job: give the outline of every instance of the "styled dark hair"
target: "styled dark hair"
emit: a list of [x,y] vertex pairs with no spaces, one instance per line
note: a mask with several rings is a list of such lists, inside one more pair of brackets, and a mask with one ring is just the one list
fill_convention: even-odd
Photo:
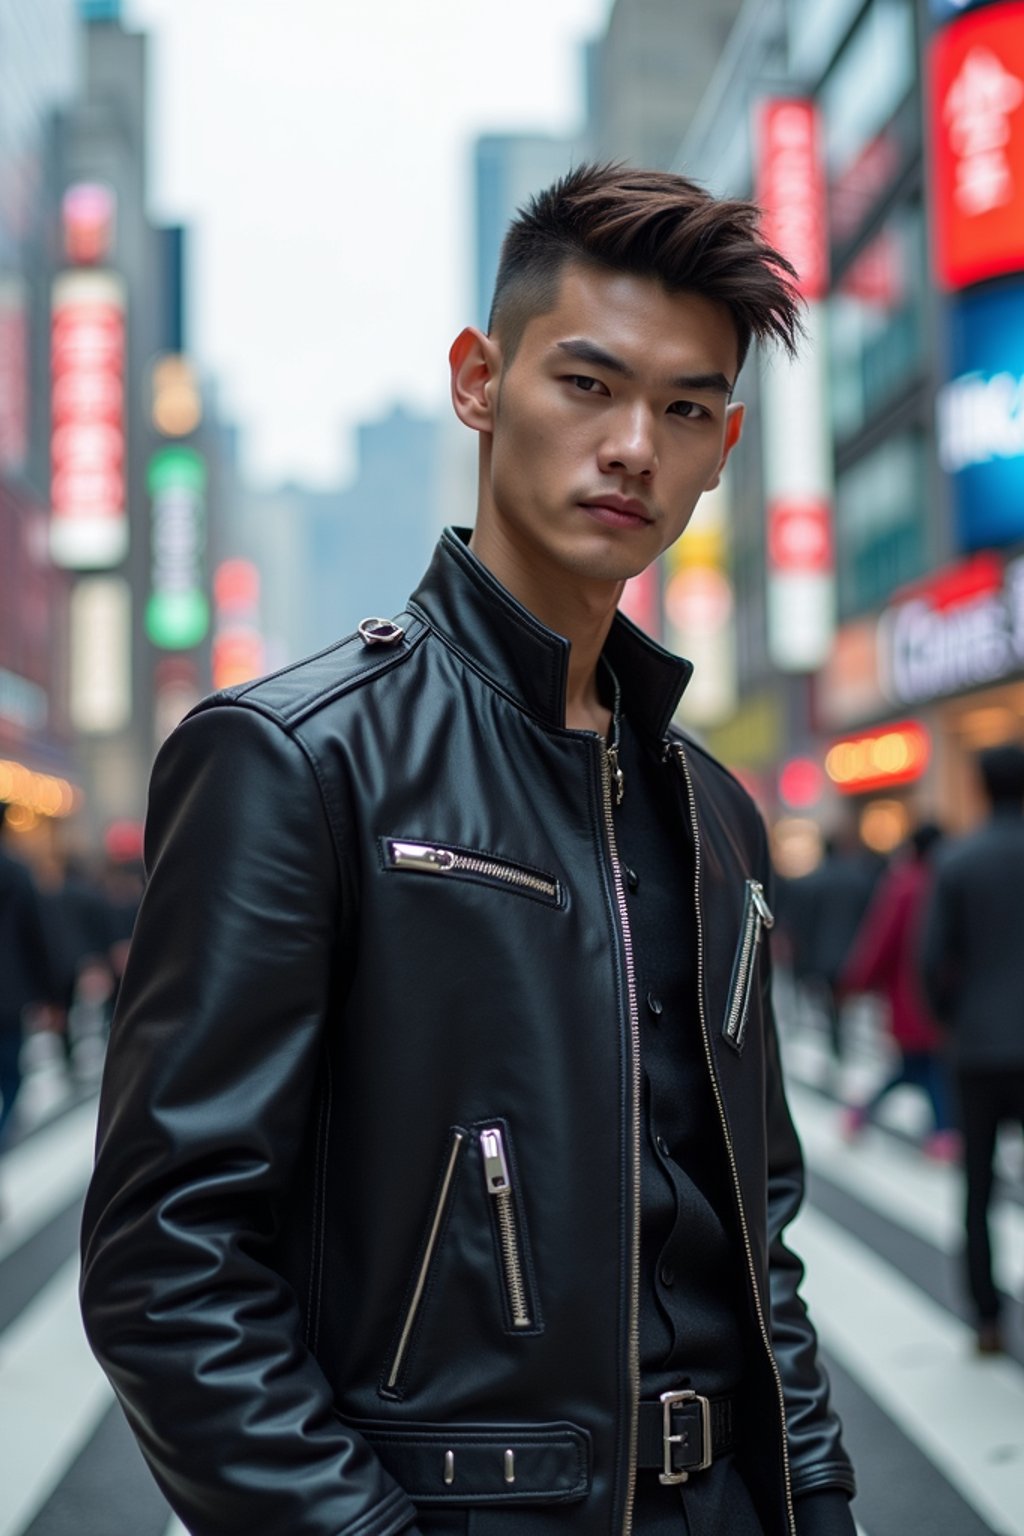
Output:
[[989,798],[995,804],[1019,804],[1024,798],[1024,747],[1012,742],[1008,742],[982,750],[978,755],[977,761],[982,781]]
[[500,333],[508,358],[513,356],[529,320],[555,307],[562,269],[570,261],[659,280],[669,292],[693,292],[728,307],[737,329],[740,368],[753,338],[778,341],[793,356],[802,332],[795,268],[759,235],[760,209],[751,202],[716,198],[697,184],[674,173],[633,169],[620,164],[582,164],[528,201],[511,224],[503,242],[488,328]]

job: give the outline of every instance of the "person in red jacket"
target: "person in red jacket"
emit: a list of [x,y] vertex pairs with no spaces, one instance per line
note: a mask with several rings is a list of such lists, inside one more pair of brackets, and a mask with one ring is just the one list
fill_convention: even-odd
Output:
[[839,983],[843,992],[878,992],[888,1003],[891,1034],[900,1057],[895,1069],[865,1104],[848,1108],[843,1126],[846,1135],[853,1138],[869,1123],[882,1100],[898,1086],[913,1085],[924,1091],[930,1101],[935,1129],[924,1145],[929,1155],[948,1161],[958,1153],[958,1139],[953,1126],[951,1098],[941,1030],[927,1006],[919,980],[916,958],[921,917],[932,879],[931,855],[942,834],[936,823],[923,822],[908,841],[907,856],[896,860],[883,878],[866,913]]

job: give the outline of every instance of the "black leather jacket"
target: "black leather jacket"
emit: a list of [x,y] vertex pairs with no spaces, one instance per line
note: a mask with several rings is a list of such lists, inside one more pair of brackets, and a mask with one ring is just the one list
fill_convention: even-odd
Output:
[[[637,1379],[639,1057],[631,952],[602,740],[563,726],[568,644],[526,613],[449,530],[393,641],[350,639],[273,677],[206,700],[170,738],[155,766],[146,844],[150,875],[115,1023],[102,1095],[98,1160],[84,1215],[83,1305],[89,1335],[162,1486],[194,1536],[391,1536],[417,1515],[422,1530],[460,1536],[604,1536],[630,1530]],[[702,1030],[740,1209],[749,1295],[748,1469],[770,1536],[788,1532],[799,1492],[854,1486],[797,1286],[803,1271],[781,1238],[802,1199],[803,1169],[780,1078],[760,906],[769,877],[764,830],[748,796],[720,766],[669,728],[690,668],[617,617],[607,646],[635,729],[664,743],[664,770],[678,785],[680,839],[696,835]],[[493,1185],[497,1141],[509,1182]]]

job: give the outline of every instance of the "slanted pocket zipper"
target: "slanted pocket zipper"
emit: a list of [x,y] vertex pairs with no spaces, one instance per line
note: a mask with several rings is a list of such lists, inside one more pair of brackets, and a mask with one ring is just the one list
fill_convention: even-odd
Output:
[[388,867],[398,870],[413,870],[432,875],[469,878],[507,886],[558,904],[560,897],[560,888],[557,880],[525,866],[487,854],[445,845],[406,841],[388,838],[384,840],[385,859]]
[[509,1312],[514,1328],[531,1328],[532,1323],[525,1282],[512,1185],[502,1130],[497,1125],[480,1130],[480,1143],[487,1191],[494,1203]]
[[405,1309],[398,1341],[384,1385],[388,1393],[396,1392],[436,1250],[441,1229],[450,1200],[457,1165],[467,1139],[465,1130],[457,1129],[453,1133],[441,1185],[435,1199],[426,1241],[421,1254],[414,1285]]
[[763,884],[749,878],[746,883],[746,894],[741,944],[737,955],[729,1005],[722,1031],[725,1038],[738,1051],[742,1050],[748,1021],[753,980],[756,973],[758,952],[764,931],[774,926],[774,917],[765,898]]

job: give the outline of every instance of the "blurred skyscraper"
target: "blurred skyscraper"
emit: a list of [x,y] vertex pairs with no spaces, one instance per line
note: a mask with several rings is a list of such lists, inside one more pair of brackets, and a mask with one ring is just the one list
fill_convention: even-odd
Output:
[[572,139],[535,134],[487,134],[476,139],[474,159],[475,193],[475,226],[476,324],[486,327],[504,232],[510,220],[531,195],[565,173],[580,156],[578,142]]
[[619,0],[615,0],[606,32],[587,48],[588,126],[588,153],[599,160],[624,160],[634,165],[668,169],[672,164],[682,138],[727,42],[742,0]]

